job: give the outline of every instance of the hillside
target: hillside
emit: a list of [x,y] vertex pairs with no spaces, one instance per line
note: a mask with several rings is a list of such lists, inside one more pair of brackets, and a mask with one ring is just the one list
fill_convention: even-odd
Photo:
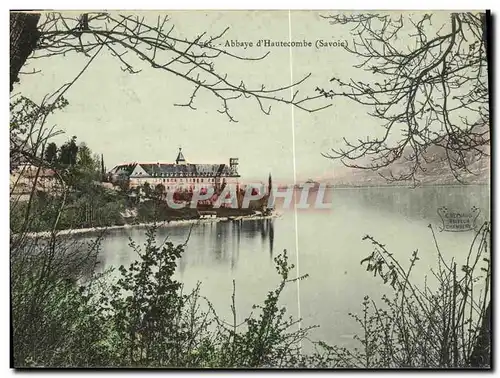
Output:
[[[384,168],[377,172],[369,170],[355,169],[345,167],[339,168],[335,173],[335,177],[330,182],[331,185],[340,186],[372,186],[395,185],[404,185],[404,182],[388,182],[380,175],[390,176],[391,171],[395,176],[399,173],[406,172],[411,168],[411,162],[405,161],[400,161],[391,166],[391,168]],[[417,177],[421,184],[426,185],[441,185],[458,184],[449,167],[443,152],[436,148],[430,151],[428,157],[432,162],[424,166],[426,172],[419,172]],[[490,157],[486,157],[481,160],[470,164],[469,168],[472,173],[467,173],[462,176],[463,182],[467,184],[488,184],[490,181]],[[411,182],[406,183],[411,185]]]

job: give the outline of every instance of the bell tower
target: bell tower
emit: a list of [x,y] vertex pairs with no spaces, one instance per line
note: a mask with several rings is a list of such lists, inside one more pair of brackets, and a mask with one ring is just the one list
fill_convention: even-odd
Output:
[[239,163],[238,158],[230,158],[230,162],[229,160],[230,166],[230,170],[233,175],[238,175],[238,167]]
[[183,148],[179,147],[179,151],[176,160],[176,164],[186,164],[186,161],[182,153],[182,149]]

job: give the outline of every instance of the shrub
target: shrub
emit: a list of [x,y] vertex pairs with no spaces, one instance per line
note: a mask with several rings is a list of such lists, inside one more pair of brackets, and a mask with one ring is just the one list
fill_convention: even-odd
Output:
[[[99,251],[99,240],[87,246],[77,245],[71,248],[54,236],[43,244],[39,241],[19,243],[11,242],[12,277],[12,315],[15,366],[120,367],[234,367],[238,368],[281,367],[359,367],[368,368],[488,366],[490,349],[488,335],[490,269],[489,250],[489,224],[485,224],[476,235],[465,264],[458,270],[455,261],[446,264],[431,227],[438,254],[438,269],[433,272],[437,285],[418,285],[412,280],[411,272],[418,260],[417,251],[411,255],[409,268],[405,269],[383,245],[370,236],[364,237],[374,245],[373,253],[361,262],[369,271],[392,287],[394,293],[378,303],[368,297],[364,297],[362,315],[350,314],[362,329],[362,334],[355,337],[362,347],[352,349],[330,346],[323,342],[312,342],[316,352],[308,354],[302,353],[302,344],[309,341],[308,334],[312,327],[304,328],[297,327],[299,320],[287,315],[285,307],[278,303],[285,286],[307,277],[291,277],[294,266],[289,264],[286,251],[275,258],[276,268],[280,279],[277,288],[268,292],[266,299],[238,324],[235,304],[236,286],[233,280],[232,323],[220,318],[210,302],[200,295],[200,284],[188,292],[173,276],[186,244],[177,245],[167,242],[157,245],[155,225],[147,229],[147,240],[141,249],[131,240],[130,245],[140,258],[128,267],[121,266],[114,280],[110,271],[81,282],[81,272],[85,269],[93,271],[95,258]],[[477,293],[477,283],[483,283],[483,292]]]
[[[489,366],[490,345],[488,340],[484,341],[489,329],[489,305],[491,268],[489,243],[490,233],[490,225],[486,222],[476,234],[469,251],[465,264],[457,269],[457,264],[453,259],[448,263],[444,260],[431,225],[429,225],[434,239],[438,257],[437,271],[431,270],[437,282],[435,287],[428,285],[427,280],[420,286],[411,279],[411,271],[419,259],[416,251],[411,255],[409,268],[405,269],[383,245],[370,236],[364,236],[374,247],[373,253],[360,263],[367,264],[366,269],[392,287],[393,296],[382,296],[382,303],[378,304],[367,296],[364,298],[362,315],[350,314],[360,326],[363,332],[361,336],[355,337],[361,345],[361,349],[332,348],[333,355],[347,367],[382,368],[414,367],[447,368]],[[481,362],[477,362],[478,358],[474,354],[478,347],[483,348]]]
[[274,259],[280,278],[279,287],[269,292],[263,304],[254,306],[255,314],[251,314],[240,324],[236,324],[235,292],[233,292],[233,324],[229,324],[219,317],[210,302],[200,295],[200,285],[185,294],[183,285],[174,278],[177,262],[184,250],[185,244],[175,246],[170,242],[156,245],[156,226],[147,229],[147,241],[142,249],[131,240],[130,246],[140,257],[128,267],[120,266],[117,280],[111,280],[111,272],[94,277],[83,284],[77,284],[65,274],[70,264],[62,264],[64,252],[57,259],[53,252],[61,252],[62,245],[56,242],[28,264],[20,255],[13,256],[13,298],[14,354],[15,366],[57,366],[94,367],[106,366],[175,367],[284,367],[301,366],[306,364],[299,347],[311,328],[297,329],[298,320],[286,316],[286,309],[278,304],[280,296],[286,285],[306,277],[289,278],[294,265],[289,265],[286,251]]
[[16,367],[29,366],[94,366],[103,363],[105,354],[100,343],[106,330],[102,314],[93,302],[93,296],[88,293],[89,286],[78,286],[74,284],[81,279],[85,272],[94,270],[94,264],[89,262],[94,261],[99,247],[98,240],[90,246],[74,245],[70,242],[52,238],[47,240],[28,239],[23,242],[22,247],[16,247],[15,241],[12,241],[11,258],[11,299],[14,363]]

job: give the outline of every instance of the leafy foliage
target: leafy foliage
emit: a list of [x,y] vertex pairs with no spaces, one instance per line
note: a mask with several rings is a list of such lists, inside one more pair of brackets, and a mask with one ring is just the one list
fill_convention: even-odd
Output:
[[[254,306],[254,311],[240,324],[236,324],[235,290],[232,297],[233,325],[218,317],[212,305],[201,296],[199,283],[191,292],[185,293],[183,285],[173,277],[179,260],[186,244],[174,246],[170,241],[157,246],[154,227],[147,230],[147,240],[142,250],[132,240],[130,245],[140,258],[128,267],[120,266],[117,280],[110,279],[110,274],[95,276],[84,284],[75,285],[73,281],[54,275],[45,275],[41,286],[32,285],[28,277],[38,276],[40,265],[29,265],[29,270],[20,276],[18,268],[24,266],[22,259],[14,259],[14,277],[18,279],[13,288],[15,308],[13,319],[15,328],[14,353],[16,366],[94,366],[189,367],[283,367],[302,366],[316,357],[302,355],[299,348],[311,328],[296,328],[298,321],[286,316],[286,308],[279,305],[279,299],[286,285],[307,277],[289,278],[294,265],[289,265],[286,251],[274,259],[280,279],[278,287],[269,292],[263,304]],[[39,296],[40,290],[44,290],[44,296]],[[37,312],[28,311],[32,306]]]
[[428,284],[426,279],[424,285],[418,285],[411,277],[411,272],[418,260],[418,252],[414,251],[411,256],[409,269],[405,269],[383,245],[370,236],[364,237],[374,245],[374,252],[360,263],[366,263],[366,270],[379,277],[393,289],[393,295],[384,295],[378,304],[367,296],[363,300],[362,315],[349,314],[361,326],[362,336],[355,337],[361,345],[361,349],[348,350],[344,348],[333,348],[337,359],[343,361],[343,366],[373,368],[421,367],[440,368],[481,366],[490,367],[490,343],[486,340],[480,365],[472,361],[474,350],[484,333],[485,321],[489,306],[491,271],[489,242],[490,234],[490,226],[486,222],[478,231],[472,244],[465,264],[458,271],[456,262],[446,263],[432,230],[438,254],[438,269],[432,272],[436,282],[435,286]]

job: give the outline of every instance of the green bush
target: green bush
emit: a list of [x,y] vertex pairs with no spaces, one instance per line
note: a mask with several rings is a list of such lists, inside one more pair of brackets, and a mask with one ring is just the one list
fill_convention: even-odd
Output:
[[409,268],[405,269],[383,245],[370,236],[364,236],[374,247],[373,253],[360,263],[366,264],[366,270],[381,279],[393,289],[392,295],[384,295],[379,303],[366,296],[362,304],[362,315],[349,314],[359,324],[363,335],[354,337],[361,345],[361,349],[329,348],[335,360],[342,362],[342,367],[385,368],[416,367],[435,368],[489,367],[491,350],[489,338],[490,328],[489,315],[491,267],[490,260],[490,225],[486,222],[478,231],[470,248],[465,264],[458,268],[454,260],[446,262],[440,249],[431,226],[429,224],[436,247],[438,260],[437,269],[431,272],[437,283],[433,285],[412,278],[411,271],[419,259],[416,251],[411,255]]
[[[464,265],[458,270],[456,263],[446,263],[436,242],[439,261],[437,270],[433,272],[437,280],[437,287],[417,284],[412,280],[411,271],[419,258],[416,252],[411,256],[409,269],[405,269],[383,245],[370,236],[364,237],[374,245],[373,253],[362,261],[368,271],[392,287],[393,295],[384,296],[380,304],[365,296],[361,315],[351,314],[363,332],[355,337],[362,348],[347,349],[313,341],[315,352],[307,354],[302,352],[302,344],[310,341],[308,335],[311,328],[297,328],[298,319],[287,316],[285,307],[279,305],[279,299],[285,287],[307,276],[290,278],[294,265],[289,265],[286,251],[274,259],[280,280],[276,289],[269,291],[263,303],[253,307],[253,312],[237,325],[235,303],[236,287],[233,280],[232,323],[220,318],[209,301],[200,295],[200,285],[188,292],[173,276],[185,245],[156,244],[156,226],[148,227],[146,244],[141,248],[131,241],[130,246],[139,255],[139,260],[118,270],[119,276],[113,280],[111,274],[93,275],[83,283],[77,278],[84,267],[93,272],[92,264],[99,251],[99,243],[78,247],[69,255],[67,247],[55,237],[23,254],[19,248],[11,250],[13,342],[15,366],[118,367],[230,367],[243,368],[338,367],[345,368],[452,367],[489,366],[490,347],[486,319],[490,280],[489,243],[489,225],[485,224],[479,231]],[[483,280],[484,290],[479,296],[475,285]],[[478,352],[482,359],[481,365],[474,361]]]
[[[154,227],[147,229],[147,240],[142,250],[131,241],[131,246],[141,258],[127,267],[119,267],[119,278],[113,281],[108,274],[95,277],[83,285],[76,285],[74,281],[46,269],[48,259],[56,265],[56,258],[48,258],[46,253],[35,263],[27,264],[18,256],[13,258],[13,273],[16,283],[13,287],[14,360],[16,366],[81,366],[200,367],[283,367],[300,366],[306,363],[300,352],[300,344],[306,337],[310,328],[297,330],[296,325],[298,321],[286,316],[286,309],[277,304],[285,285],[306,277],[288,278],[293,265],[289,266],[286,251],[275,259],[280,282],[277,288],[269,292],[263,304],[254,307],[255,314],[248,316],[242,324],[229,324],[219,318],[210,303],[200,296],[198,286],[186,294],[181,283],[174,279],[177,262],[186,245],[174,245],[170,242],[157,246]],[[236,312],[233,293],[233,314]],[[203,301],[207,310],[201,310]],[[55,243],[54,248],[63,248]]]

